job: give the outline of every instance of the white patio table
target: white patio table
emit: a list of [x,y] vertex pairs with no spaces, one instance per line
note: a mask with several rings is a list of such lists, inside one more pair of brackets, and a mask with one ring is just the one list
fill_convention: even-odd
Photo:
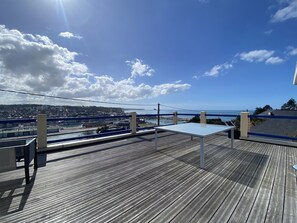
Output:
[[158,131],[167,131],[171,132],[184,134],[189,135],[192,137],[195,136],[200,138],[200,168],[204,169],[205,168],[204,157],[204,138],[207,136],[213,135],[221,132],[225,132],[231,130],[231,148],[233,148],[234,136],[234,126],[230,126],[216,125],[211,124],[191,123],[184,123],[186,124],[181,124],[166,126],[155,127],[155,148],[157,151]]

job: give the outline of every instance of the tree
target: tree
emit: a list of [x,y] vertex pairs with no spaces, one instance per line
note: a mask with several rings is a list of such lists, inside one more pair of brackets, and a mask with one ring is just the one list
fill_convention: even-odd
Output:
[[262,108],[263,107],[256,107],[256,108],[253,115],[257,115],[262,113],[268,110],[272,110],[273,109],[270,105],[266,105]]
[[292,98],[288,101],[288,102],[282,105],[281,109],[286,110],[295,110],[297,107],[296,101]]
[[266,111],[269,110],[273,110],[273,109],[270,105],[266,105],[262,108]]

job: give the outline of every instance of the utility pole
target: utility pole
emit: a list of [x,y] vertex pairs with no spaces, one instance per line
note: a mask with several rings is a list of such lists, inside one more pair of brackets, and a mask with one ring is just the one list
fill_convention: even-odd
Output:
[[158,126],[160,126],[160,103],[158,103],[157,114],[158,122]]

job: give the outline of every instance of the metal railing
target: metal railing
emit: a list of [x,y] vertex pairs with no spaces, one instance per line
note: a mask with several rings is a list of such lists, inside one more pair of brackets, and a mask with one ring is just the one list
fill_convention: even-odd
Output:
[[[263,137],[268,138],[280,139],[285,140],[296,141],[297,143],[297,137],[293,137],[289,136],[280,135],[258,132],[253,132],[249,131],[248,134],[251,136]],[[285,120],[297,120],[297,117],[295,116],[289,116],[271,115],[249,115],[248,117],[251,119],[268,119]],[[296,136],[297,134],[297,121],[296,123]]]
[[[121,134],[134,134],[131,125],[132,121],[132,115],[121,115],[119,116],[109,116],[87,117],[73,117],[51,118],[47,118],[47,123],[53,123],[57,122],[57,126],[64,124],[68,122],[73,122],[77,123],[85,120],[94,121],[98,120],[102,121],[116,119],[117,121],[129,119],[130,124],[130,128],[122,129],[121,128],[99,133],[95,133],[95,128],[86,128],[75,131],[78,132],[82,132],[91,131],[87,134],[74,136],[69,135],[70,137],[65,136],[64,138],[53,138],[53,136],[60,135],[74,134],[70,128],[69,132],[61,132],[53,134],[48,134],[48,138],[47,142],[50,144],[53,143],[57,143],[67,141],[79,140],[86,139],[97,138]],[[167,113],[165,114],[139,114],[135,116],[137,120],[141,118],[145,119],[154,120],[150,125],[137,126],[136,120],[134,120],[136,126],[135,129],[137,132],[141,131],[154,129],[157,124],[160,123],[160,119],[165,118],[163,122],[159,125],[167,125],[180,123],[188,121],[192,117],[197,117],[201,118],[205,117],[221,117],[232,118],[236,119],[240,121],[241,116],[234,114],[210,114],[206,113],[202,114],[188,113],[179,113],[171,114]],[[287,136],[283,135],[277,135],[266,132],[255,132],[247,130],[248,136],[253,136],[271,138],[279,139],[284,140],[297,141],[296,137]],[[30,124],[32,128],[36,128],[38,123],[36,119],[14,119],[12,120],[0,120],[0,124],[5,125],[15,125],[27,123]],[[297,120],[297,117],[293,116],[261,115],[248,115],[248,119],[280,119]],[[22,138],[36,137],[36,135],[32,135],[30,136],[25,136]],[[241,125],[240,128],[242,130]]]

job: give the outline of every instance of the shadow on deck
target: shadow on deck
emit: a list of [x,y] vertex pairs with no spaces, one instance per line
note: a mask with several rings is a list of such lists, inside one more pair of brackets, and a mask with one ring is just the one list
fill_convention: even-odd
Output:
[[288,222],[296,222],[297,197],[296,174],[292,168],[293,163],[297,163],[297,149],[293,148],[245,141],[235,140],[234,149],[230,149],[230,142],[226,136],[213,136],[206,139],[205,144],[205,170],[199,169],[199,141],[183,135],[168,133],[160,133],[157,152],[154,148],[154,135],[149,135],[56,152],[47,154],[46,164],[33,174],[32,184],[26,185],[22,176],[24,170],[17,170],[0,174],[0,222],[42,222],[46,221],[61,222],[80,222],[84,221],[105,222],[243,222],[249,221]]

